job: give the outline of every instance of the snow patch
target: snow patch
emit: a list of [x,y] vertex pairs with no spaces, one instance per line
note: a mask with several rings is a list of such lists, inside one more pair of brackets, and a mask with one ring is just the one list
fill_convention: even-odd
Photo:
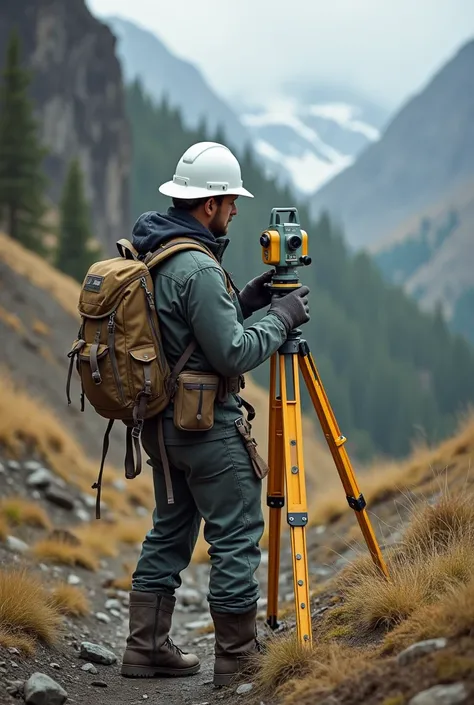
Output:
[[328,103],[326,104],[316,104],[309,107],[308,112],[312,116],[330,120],[347,129],[364,135],[368,139],[372,141],[377,141],[380,137],[380,132],[374,127],[360,120],[354,119],[359,110],[356,107],[345,103]]

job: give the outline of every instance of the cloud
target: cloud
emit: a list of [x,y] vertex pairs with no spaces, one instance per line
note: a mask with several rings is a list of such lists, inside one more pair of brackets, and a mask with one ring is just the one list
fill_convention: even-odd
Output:
[[393,107],[418,90],[437,69],[456,52],[465,41],[474,37],[474,3],[470,0],[447,0],[441,3],[430,0],[320,0],[222,0],[182,0],[176,3],[165,0],[88,0],[89,7],[95,14],[117,14],[129,18],[158,35],[174,53],[196,64],[214,88],[230,100],[237,96],[253,100],[270,100],[286,81],[296,79],[355,87],[374,99]]

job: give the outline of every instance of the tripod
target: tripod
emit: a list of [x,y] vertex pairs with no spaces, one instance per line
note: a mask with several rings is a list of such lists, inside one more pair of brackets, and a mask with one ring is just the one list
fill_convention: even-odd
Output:
[[[281,511],[285,503],[285,484],[287,496],[287,520],[290,528],[297,634],[299,642],[309,646],[312,642],[311,617],[306,536],[305,532],[308,522],[304,468],[299,378],[300,369],[341,480],[349,506],[354,510],[363,535],[374,563],[388,579],[388,572],[365,508],[366,502],[358,487],[344,443],[346,439],[341,433],[322,384],[307,342],[301,339],[301,331],[297,329],[290,333],[287,340],[271,358],[270,372],[269,435],[267,502],[269,508],[269,539],[267,623],[272,630],[278,628],[278,586],[280,559]],[[279,389],[277,383],[277,373],[279,373]]]

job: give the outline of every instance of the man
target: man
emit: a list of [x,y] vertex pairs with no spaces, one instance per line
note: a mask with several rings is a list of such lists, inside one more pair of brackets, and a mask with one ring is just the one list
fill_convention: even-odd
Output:
[[[241,399],[234,387],[239,376],[261,364],[281,347],[291,330],[309,320],[307,286],[273,301],[268,286],[273,272],[267,270],[239,291],[231,286],[220,264],[228,242],[225,238],[230,223],[237,214],[236,200],[240,196],[254,198],[242,185],[240,165],[234,155],[224,145],[208,142],[192,145],[179,160],[173,180],[162,185],[159,190],[174,200],[166,215],[148,211],[137,220],[133,230],[133,245],[142,256],[177,236],[198,241],[210,252],[184,251],[169,258],[153,272],[157,306],[165,354],[172,369],[193,339],[198,345],[186,364],[186,370],[217,373],[229,386],[230,392],[214,406],[214,425],[207,431],[182,431],[173,424],[173,403],[162,414],[164,440],[172,477],[174,504],[168,504],[156,420],[147,420],[141,437],[153,469],[156,509],[153,514],[153,527],[145,538],[133,578],[130,599],[130,631],[121,672],[128,677],[151,677],[159,675],[191,675],[200,669],[198,657],[181,651],[169,638],[176,589],[181,585],[180,575],[190,562],[202,518],[211,561],[208,600],[215,629],[214,684],[226,686],[239,670],[245,658],[256,650],[256,621],[258,585],[254,575],[260,560],[259,544],[264,527],[261,505],[261,485],[235,421],[242,417]],[[261,308],[269,308],[261,320],[244,330],[243,320]]]

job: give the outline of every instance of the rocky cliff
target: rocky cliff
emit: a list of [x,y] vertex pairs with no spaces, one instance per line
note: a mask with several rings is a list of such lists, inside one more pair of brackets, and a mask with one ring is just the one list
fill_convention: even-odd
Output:
[[99,240],[110,250],[129,225],[129,199],[128,178],[131,149],[129,131],[124,106],[121,67],[115,53],[115,38],[110,29],[92,16],[83,0],[2,0],[0,11],[0,60],[2,64],[10,29],[16,25],[22,41],[22,55],[33,76],[31,93],[40,123],[42,139],[50,151],[44,166],[50,179],[50,197],[57,203],[69,161],[74,155],[79,157],[84,171],[86,190],[89,199],[95,232]]

